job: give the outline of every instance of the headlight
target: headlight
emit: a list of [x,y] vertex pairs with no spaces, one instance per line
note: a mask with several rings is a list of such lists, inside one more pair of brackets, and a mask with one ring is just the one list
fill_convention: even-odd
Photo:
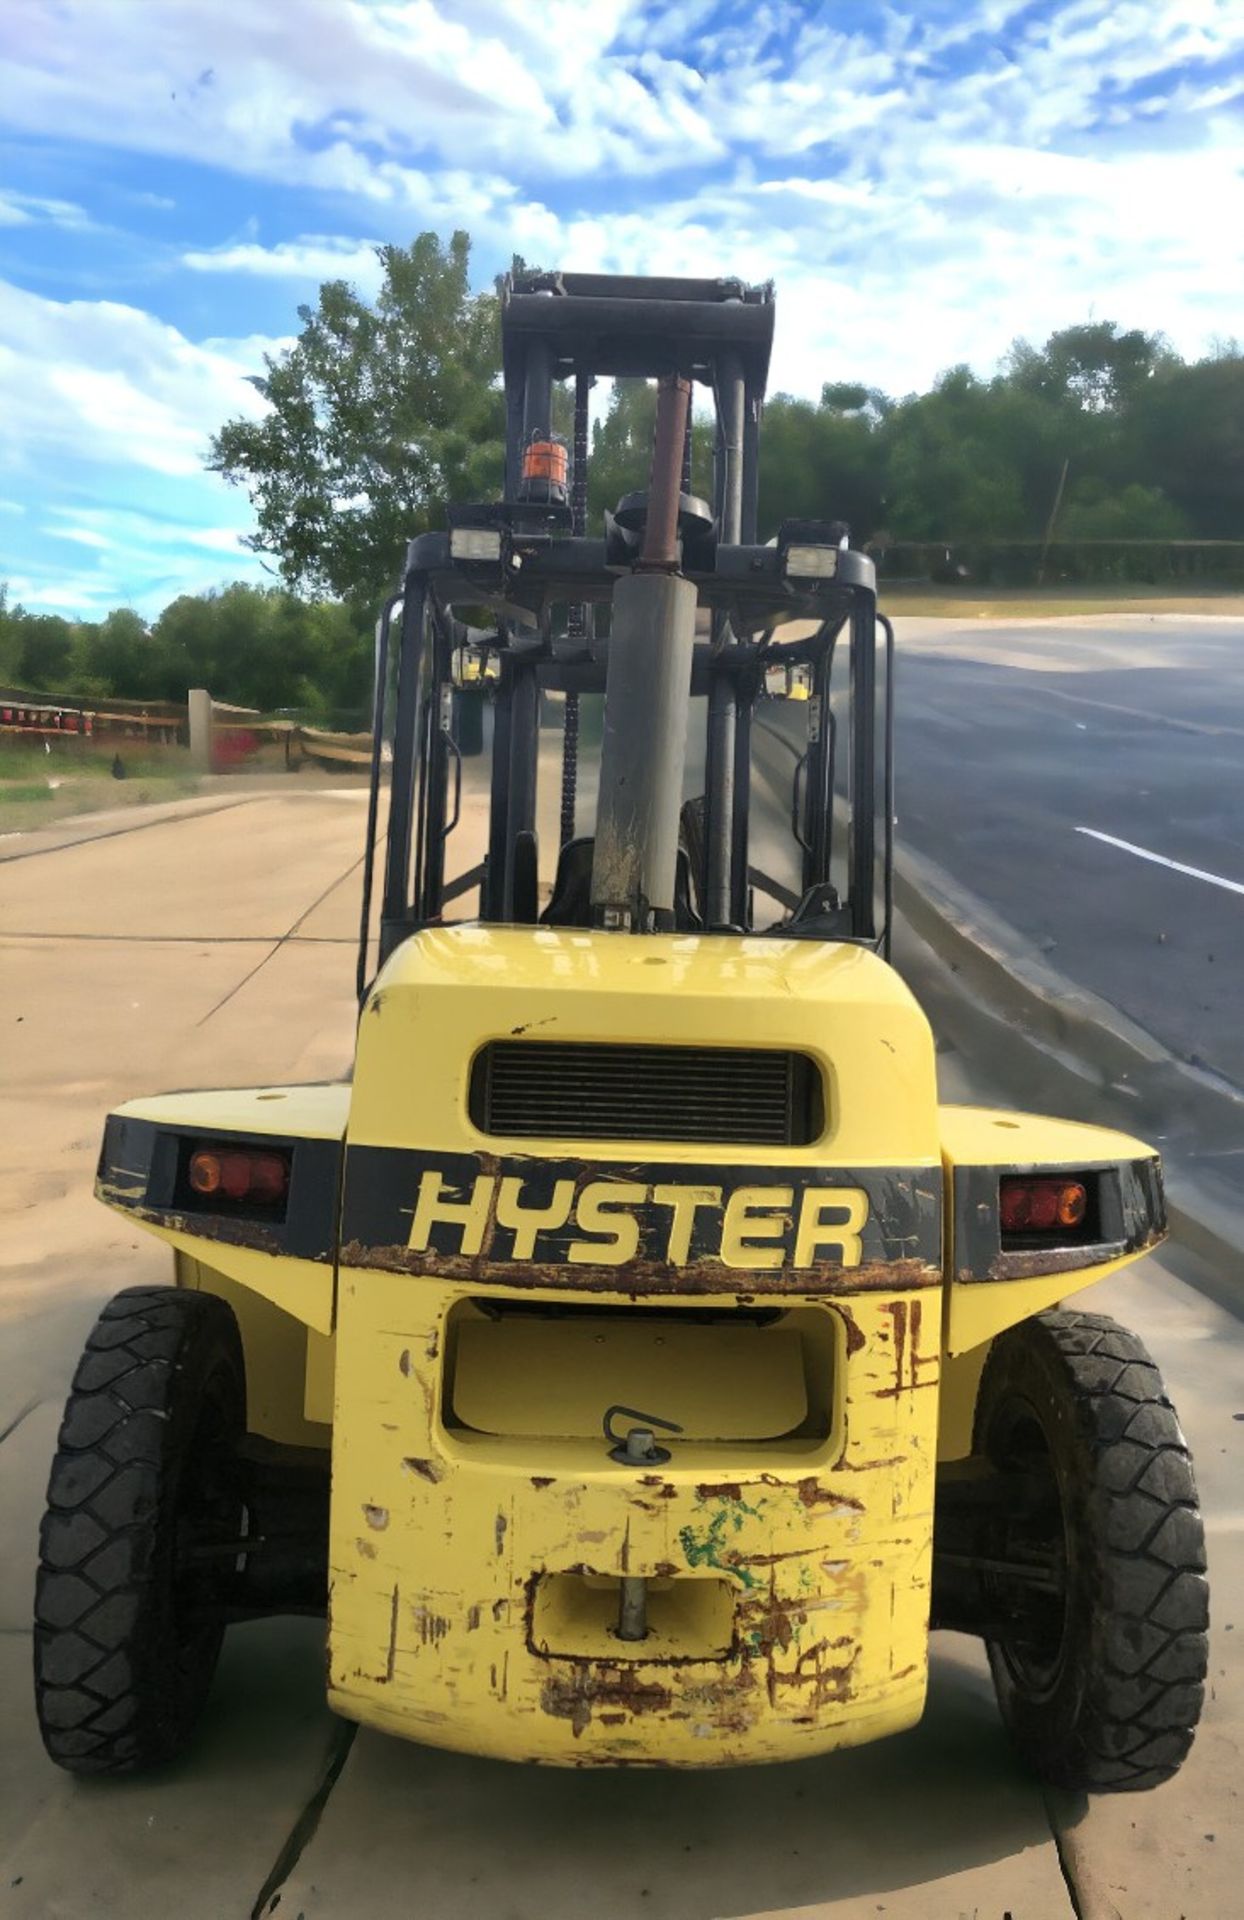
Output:
[[791,577],[826,579],[836,576],[838,562],[838,551],[837,547],[818,545],[792,545],[786,550],[785,567],[786,574]]

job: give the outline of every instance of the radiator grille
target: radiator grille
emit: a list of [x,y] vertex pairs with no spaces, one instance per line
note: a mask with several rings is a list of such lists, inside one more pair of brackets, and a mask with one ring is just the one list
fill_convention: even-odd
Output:
[[482,1132],[503,1136],[676,1141],[804,1147],[819,1137],[824,1126],[821,1076],[814,1062],[804,1054],[775,1050],[510,1041],[498,1041],[486,1046],[474,1061],[470,1092],[470,1118]]

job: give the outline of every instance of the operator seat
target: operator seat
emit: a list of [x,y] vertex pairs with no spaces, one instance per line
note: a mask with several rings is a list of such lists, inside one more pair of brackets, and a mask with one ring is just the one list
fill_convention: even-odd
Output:
[[[595,838],[586,836],[570,840],[560,850],[552,896],[539,918],[542,925],[590,928],[592,924],[591,880]],[[702,931],[702,922],[692,903],[690,859],[686,847],[680,844],[677,855],[674,897],[675,927],[680,932]]]

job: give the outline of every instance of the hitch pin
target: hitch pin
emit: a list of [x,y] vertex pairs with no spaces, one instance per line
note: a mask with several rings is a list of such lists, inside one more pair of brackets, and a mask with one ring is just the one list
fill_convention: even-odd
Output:
[[[653,1428],[659,1428],[671,1434],[681,1434],[684,1430],[678,1424],[624,1405],[614,1404],[606,1410],[602,1421],[604,1437],[611,1443],[609,1457],[619,1463],[638,1465],[663,1464],[671,1458],[670,1451],[656,1443]],[[622,1439],[614,1429],[614,1415],[622,1415],[646,1425],[630,1427]]]
[[620,1640],[634,1642],[643,1640],[648,1636],[647,1613],[647,1580],[642,1577],[623,1575],[620,1581],[620,1597],[617,1636]]
[[[671,1457],[668,1449],[657,1445],[653,1429],[658,1427],[674,1435],[683,1431],[680,1425],[626,1406],[615,1405],[608,1408],[603,1417],[604,1437],[612,1443],[609,1457],[619,1463],[640,1466],[665,1463]],[[620,1579],[617,1637],[624,1642],[640,1642],[648,1637],[647,1604],[647,1579],[641,1576],[622,1575]],[[649,1424],[629,1426],[623,1440],[614,1429],[613,1423],[615,1415],[623,1415],[635,1421]]]

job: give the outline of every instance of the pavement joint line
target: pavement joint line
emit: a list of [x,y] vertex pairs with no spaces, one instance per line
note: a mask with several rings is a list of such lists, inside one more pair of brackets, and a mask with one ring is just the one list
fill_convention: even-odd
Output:
[[[1079,1888],[1076,1883],[1072,1851],[1066,1844],[1065,1825],[1056,1810],[1056,1792],[1047,1788],[1042,1790],[1042,1802],[1060,1872],[1066,1888],[1074,1920],[1087,1920]],[[1116,1915],[1115,1920],[1121,1920],[1121,1916]]]
[[[86,833],[77,839],[61,842],[54,846],[20,849],[0,854],[0,864],[10,864],[25,859],[49,856],[116,837],[164,826],[174,826],[246,805],[271,796],[264,794],[247,794],[179,814],[162,814],[159,819],[139,820],[98,833]],[[51,827],[32,831],[55,831]],[[75,816],[82,819],[90,816]]]
[[330,1736],[327,1766],[319,1783],[291,1828],[250,1910],[250,1920],[259,1920],[274,1909],[279,1900],[280,1890],[293,1872],[314,1836],[328,1802],[349,1756],[358,1728],[354,1723],[338,1722]]
[[14,1418],[0,1432],[0,1446],[7,1440],[37,1408],[42,1403],[36,1398],[22,1408]]
[[276,938],[269,953],[263,956],[196,1024],[203,1026],[255,977],[285,944],[297,940],[297,930],[324,901],[363,863],[367,856],[366,851],[360,855],[322,891],[297,918],[286,933]]
[[290,941],[299,944],[325,944],[354,946],[358,943],[353,936],[319,936],[302,934],[225,936],[202,934],[121,934],[88,932],[8,930],[0,928],[0,941],[56,941],[111,942],[120,944],[249,946],[270,944],[275,940]]
[[1184,875],[1197,878],[1237,894],[1244,894],[1244,884],[1172,859],[1102,831],[1083,826],[1076,826],[1076,833],[1083,835]]

